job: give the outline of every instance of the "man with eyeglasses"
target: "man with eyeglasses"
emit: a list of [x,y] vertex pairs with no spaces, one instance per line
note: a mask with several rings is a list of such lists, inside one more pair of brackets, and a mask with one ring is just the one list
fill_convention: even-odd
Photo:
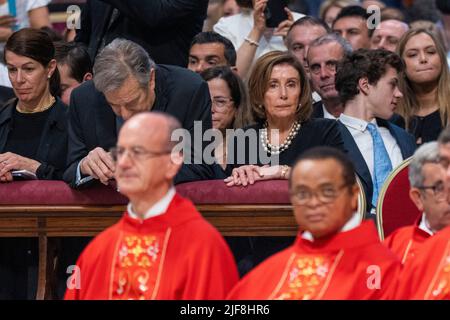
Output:
[[313,41],[310,45],[306,58],[309,69],[310,78],[313,90],[321,96],[321,101],[315,102],[313,106],[312,118],[323,118],[336,120],[343,111],[343,106],[335,87],[335,77],[337,65],[344,57],[352,52],[352,47],[346,40],[337,34],[331,33],[323,36]]
[[[439,226],[441,230],[427,240],[421,245],[414,258],[407,261],[404,268],[397,292],[396,297],[400,299],[427,300],[450,300],[450,227],[449,223],[450,217],[450,213],[442,210]],[[450,135],[450,127],[443,130],[438,139],[439,153],[440,164],[443,170],[441,173],[441,178],[445,179],[445,186],[446,200],[442,200],[442,206],[445,206],[444,202],[450,203]],[[438,199],[444,198],[442,195]]]
[[228,296],[232,299],[283,299],[296,300],[337,299],[341,300],[354,299],[385,299],[391,297],[396,278],[400,270],[400,262],[386,247],[381,244],[372,221],[359,222],[357,211],[359,187],[356,182],[354,168],[351,162],[341,151],[328,147],[316,147],[303,153],[292,169],[289,182],[290,197],[299,231],[296,241],[293,245],[269,258],[253,270],[240,281]]
[[417,207],[423,214],[419,217],[414,225],[401,228],[392,233],[384,242],[401,260],[403,264],[414,257],[419,247],[430,237],[450,224],[450,205],[447,200],[447,190],[445,184],[445,171],[439,162],[439,150],[437,142],[431,142],[423,145],[415,152],[409,167],[410,197]]
[[223,299],[239,278],[232,254],[221,235],[200,214],[191,202],[177,194],[173,185],[173,180],[181,165],[184,157],[174,149],[175,145],[171,140],[171,134],[182,127],[176,119],[162,113],[150,113],[146,112],[135,116],[126,122],[120,132],[117,146],[111,150],[116,166],[115,176],[120,191],[130,199],[127,210],[119,222],[106,230],[94,239],[80,256],[77,263],[80,277],[78,286],[70,286],[66,293],[65,299],[107,299],[122,300],[162,299],[167,300],[178,299]]

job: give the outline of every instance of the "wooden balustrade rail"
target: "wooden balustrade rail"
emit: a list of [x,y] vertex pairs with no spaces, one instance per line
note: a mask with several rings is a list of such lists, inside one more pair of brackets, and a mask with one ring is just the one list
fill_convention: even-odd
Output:
[[[95,190],[85,191],[72,191],[61,182],[44,182],[31,181],[0,185],[0,237],[39,237],[39,262],[37,299],[52,298],[52,281],[55,271],[55,250],[53,241],[55,237],[77,237],[94,236],[119,220],[125,209],[124,198],[117,198],[117,204],[96,205]],[[278,181],[271,184],[264,182],[249,189],[231,190],[222,187],[223,183],[211,182],[185,184],[176,191],[191,199],[203,216],[225,236],[295,236],[297,228],[287,196],[287,186],[285,182]],[[114,203],[116,195],[108,191],[100,200]],[[207,188],[215,192],[209,200]],[[270,199],[275,199],[276,204],[270,204]],[[221,203],[221,198],[226,199],[226,203]],[[230,199],[236,198],[238,203]],[[203,191],[199,194],[192,193]],[[251,197],[258,200],[253,201]]]

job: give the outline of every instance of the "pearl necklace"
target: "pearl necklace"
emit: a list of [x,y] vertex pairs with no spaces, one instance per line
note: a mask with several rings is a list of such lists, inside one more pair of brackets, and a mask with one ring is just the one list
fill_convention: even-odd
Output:
[[283,143],[279,145],[274,145],[270,144],[268,137],[268,126],[267,121],[264,125],[264,128],[262,129],[260,134],[262,145],[264,149],[268,154],[272,154],[276,155],[279,154],[287,149],[288,149],[292,142],[292,141],[298,133],[299,129],[301,128],[301,124],[296,121],[295,121],[292,126],[287,137]]

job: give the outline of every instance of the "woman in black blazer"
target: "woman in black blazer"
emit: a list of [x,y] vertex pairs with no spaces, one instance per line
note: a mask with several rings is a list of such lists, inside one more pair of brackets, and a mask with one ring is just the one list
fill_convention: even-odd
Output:
[[[59,86],[59,76],[54,57],[55,51],[52,41],[45,32],[32,29],[23,29],[11,35],[6,44],[4,58],[8,69],[8,73],[16,98],[0,108],[0,182],[6,182],[13,181],[13,171],[24,170],[36,175],[38,179],[54,180],[61,179],[66,164],[67,148],[67,107],[57,98]],[[36,280],[29,282],[30,277],[36,279],[34,271],[37,267],[37,238],[9,238],[0,240],[0,299],[22,299],[33,298]]]
[[67,148],[67,107],[57,98],[59,87],[59,76],[54,57],[55,51],[52,41],[44,31],[27,28],[14,33],[6,43],[4,57],[8,70],[8,74],[17,98],[11,101],[0,110],[0,182],[13,181],[13,171],[24,170],[36,175],[38,179],[54,180],[61,179],[66,164]]
[[[322,145],[331,146],[345,151],[343,142],[336,121],[325,119],[311,119],[312,107],[311,91],[308,79],[302,66],[295,57],[287,53],[279,51],[273,51],[264,55],[257,61],[249,78],[249,89],[250,101],[253,114],[258,123],[245,129],[246,139],[237,135],[235,142],[228,151],[228,163],[227,172],[230,176],[224,180],[228,186],[252,184],[258,180],[281,179],[288,179],[291,167],[298,156],[307,149]],[[276,132],[278,132],[278,139],[276,139]]]

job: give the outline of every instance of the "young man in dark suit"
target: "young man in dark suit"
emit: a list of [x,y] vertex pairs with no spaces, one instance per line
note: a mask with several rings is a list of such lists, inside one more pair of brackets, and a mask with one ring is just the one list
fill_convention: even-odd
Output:
[[416,146],[413,137],[404,130],[388,121],[392,116],[399,100],[403,96],[398,87],[398,74],[404,70],[404,63],[398,55],[383,49],[372,50],[360,49],[343,59],[337,70],[336,77],[336,87],[345,109],[338,120],[342,137],[349,156],[353,160],[355,167],[364,187],[368,204],[368,211],[374,212],[374,208],[384,182],[391,171],[399,164],[414,153]]

